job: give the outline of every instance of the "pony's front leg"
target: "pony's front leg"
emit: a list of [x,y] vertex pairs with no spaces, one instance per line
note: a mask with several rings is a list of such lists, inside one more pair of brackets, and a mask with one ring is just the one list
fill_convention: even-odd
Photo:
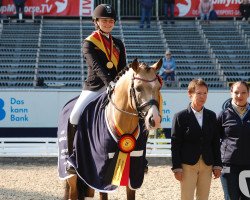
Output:
[[105,193],[100,192],[100,200],[108,200],[108,195],[109,194]]
[[69,198],[69,191],[70,187],[67,181],[65,181],[64,195],[64,196],[63,200],[68,200]]
[[67,181],[69,185],[69,199],[72,200],[76,200],[78,199],[78,195],[77,182],[77,175],[75,175],[67,179]]
[[133,190],[131,190],[127,185],[126,189],[127,195],[127,200],[135,200],[135,192],[137,191]]

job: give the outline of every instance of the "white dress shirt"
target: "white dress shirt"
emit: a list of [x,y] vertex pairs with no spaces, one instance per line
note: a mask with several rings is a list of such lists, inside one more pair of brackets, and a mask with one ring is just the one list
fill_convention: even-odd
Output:
[[203,107],[202,110],[198,112],[199,111],[194,110],[191,106],[192,111],[193,111],[196,118],[200,126],[201,127],[202,127],[203,121]]

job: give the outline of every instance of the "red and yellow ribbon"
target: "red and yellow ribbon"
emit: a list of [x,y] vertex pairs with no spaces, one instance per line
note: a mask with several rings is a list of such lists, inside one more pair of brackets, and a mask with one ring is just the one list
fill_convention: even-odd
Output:
[[136,141],[135,137],[131,134],[125,134],[123,135],[122,135],[118,142],[118,146],[120,151],[118,153],[118,157],[116,163],[112,180],[112,184],[115,185],[119,186],[120,185],[127,186],[128,184],[130,168],[130,151],[131,153],[134,149],[136,145]]
[[85,40],[89,41],[96,45],[99,49],[105,53],[108,60],[112,62],[116,68],[117,70],[117,66],[119,61],[119,51],[116,49],[114,44],[113,43],[112,37],[110,34],[110,40],[107,40],[103,38],[101,33],[98,31],[94,31],[91,35],[86,38]]

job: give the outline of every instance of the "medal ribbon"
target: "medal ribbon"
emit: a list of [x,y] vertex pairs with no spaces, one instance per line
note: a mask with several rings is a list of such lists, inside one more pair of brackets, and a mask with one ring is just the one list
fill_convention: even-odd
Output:
[[[107,57],[109,61],[111,61],[111,57],[113,53],[113,42],[111,34],[109,34],[109,43],[106,39],[104,40],[102,35],[99,31],[98,33],[99,37],[105,49],[105,51],[106,57]],[[109,44],[109,49],[108,47]]]
[[93,43],[104,52],[108,60],[108,61],[113,63],[116,69],[119,61],[119,52],[115,47],[114,49],[114,45],[111,34],[110,37],[110,41],[103,39],[101,33],[98,32],[100,31],[95,31],[89,36],[86,39],[84,39]]

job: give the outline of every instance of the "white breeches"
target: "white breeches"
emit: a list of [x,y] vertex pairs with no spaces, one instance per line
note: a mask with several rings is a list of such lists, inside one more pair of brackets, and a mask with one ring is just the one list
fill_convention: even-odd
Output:
[[79,120],[84,109],[88,104],[89,103],[93,100],[97,98],[100,94],[104,92],[107,89],[104,87],[97,91],[82,90],[82,91],[70,115],[70,123],[76,125],[78,124]]

